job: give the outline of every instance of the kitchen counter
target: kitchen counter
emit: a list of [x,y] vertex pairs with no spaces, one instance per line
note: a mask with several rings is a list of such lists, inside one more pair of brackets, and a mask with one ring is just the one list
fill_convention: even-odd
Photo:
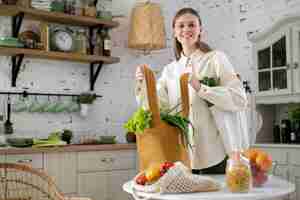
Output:
[[273,143],[258,143],[251,146],[256,147],[262,147],[260,148],[268,147],[283,148],[300,148],[300,144],[279,144],[275,143],[277,144]]
[[96,151],[104,151],[125,150],[136,149],[136,144],[122,143],[124,144],[111,144],[91,145],[84,145],[74,144],[56,147],[38,148],[22,148],[6,147],[0,148],[0,155],[19,154],[31,154],[35,153],[54,152],[75,152]]

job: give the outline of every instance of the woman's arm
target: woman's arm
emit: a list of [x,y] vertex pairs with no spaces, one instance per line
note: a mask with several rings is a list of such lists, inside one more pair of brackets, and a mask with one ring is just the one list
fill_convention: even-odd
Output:
[[221,109],[231,111],[236,111],[241,110],[246,108],[247,104],[247,98],[241,82],[237,76],[232,65],[229,61],[226,55],[223,52],[217,51],[212,56],[209,63],[209,67],[213,67],[214,68],[218,78],[220,78],[220,86],[210,87],[203,84],[200,84],[198,80],[198,85],[195,81],[195,77],[191,79],[191,83],[193,87],[197,92],[200,97],[212,103]]

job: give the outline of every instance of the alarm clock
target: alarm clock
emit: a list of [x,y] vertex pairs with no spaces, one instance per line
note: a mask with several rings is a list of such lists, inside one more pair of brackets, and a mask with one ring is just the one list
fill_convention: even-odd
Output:
[[50,40],[51,50],[57,51],[70,52],[75,50],[75,41],[73,31],[71,30],[72,29],[59,27],[52,30],[50,36]]

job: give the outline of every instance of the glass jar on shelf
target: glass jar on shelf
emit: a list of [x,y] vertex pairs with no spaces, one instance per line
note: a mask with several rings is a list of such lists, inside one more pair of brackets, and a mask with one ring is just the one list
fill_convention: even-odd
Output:
[[108,31],[110,30],[106,28],[107,29],[102,29],[101,32],[101,37],[103,41],[103,55],[106,56],[111,56],[111,52],[112,44],[111,38]]
[[84,16],[92,17],[96,17],[97,16],[97,12],[96,5],[95,6],[94,1],[90,0],[89,0],[85,2],[84,11]]
[[232,154],[227,161],[226,170],[226,185],[229,191],[233,192],[234,193],[246,193],[250,191],[252,187],[252,181],[251,168],[249,160],[241,154],[242,153],[237,151],[233,153]]
[[87,54],[87,42],[86,31],[83,29],[79,29],[78,31],[77,29],[76,38],[76,52],[82,54]]
[[75,15],[79,16],[83,16],[84,14],[84,2],[83,4],[82,0],[78,0],[76,1],[75,2]]
[[103,54],[103,47],[104,49],[103,44],[104,44],[103,39],[101,36],[101,33],[99,29],[96,34],[96,40],[94,50],[94,55],[98,55],[102,56]]
[[64,12],[65,6],[65,1],[63,0],[53,0],[50,5],[50,8],[51,12]]

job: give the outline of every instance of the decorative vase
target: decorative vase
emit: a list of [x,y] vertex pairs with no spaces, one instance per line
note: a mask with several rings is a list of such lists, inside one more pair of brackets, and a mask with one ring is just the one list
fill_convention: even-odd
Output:
[[127,132],[126,137],[126,141],[129,143],[136,143],[136,137],[135,133],[131,132]]
[[80,112],[81,116],[86,117],[88,113],[89,105],[90,104],[80,104]]

